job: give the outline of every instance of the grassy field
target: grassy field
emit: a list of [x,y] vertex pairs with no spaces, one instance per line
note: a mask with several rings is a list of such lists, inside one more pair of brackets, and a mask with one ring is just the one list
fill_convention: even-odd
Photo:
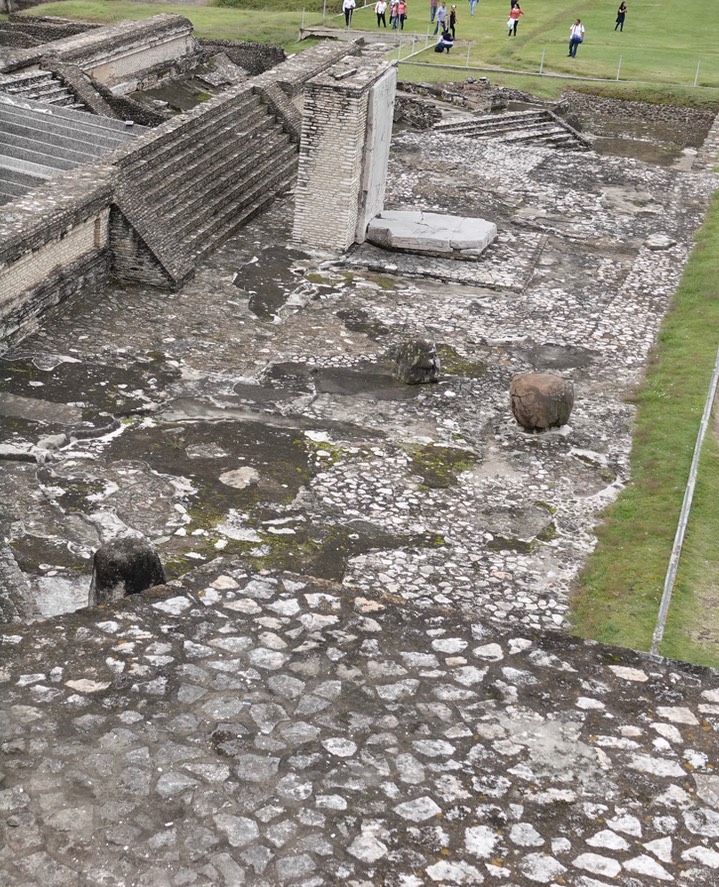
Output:
[[[540,3],[527,0],[516,38],[508,38],[506,24],[509,5],[507,0],[480,0],[474,16],[470,16],[468,2],[458,3],[457,45],[451,56],[434,54],[432,45],[417,58],[441,64],[465,63],[469,43],[469,65],[487,65],[527,71],[538,71],[544,56],[544,71],[585,77],[614,79],[635,80],[692,87],[699,67],[698,86],[719,86],[719,45],[710,29],[697,30],[695,17],[687,14],[682,0],[665,0],[661,5],[641,0],[630,4],[624,32],[614,31],[617,2],[613,0],[585,0],[581,2]],[[416,5],[410,1],[406,37],[409,46],[412,33],[424,42],[429,29],[429,1]],[[586,28],[585,40],[574,59],[567,58],[569,26],[579,16]],[[353,27],[376,31],[376,21],[371,5],[354,13]],[[335,23],[343,26],[342,18]]]
[[[473,18],[467,1],[458,3],[458,44],[451,56],[434,54],[432,41],[414,60],[446,66],[466,63],[469,54],[469,66],[499,67],[519,72],[538,72],[544,56],[543,71],[571,76],[616,79],[645,81],[670,87],[693,87],[699,65],[698,85],[719,87],[719,42],[714,39],[712,28],[696,29],[696,17],[687,14],[681,0],[665,0],[661,5],[643,0],[632,1],[623,33],[613,31],[617,0],[586,0],[548,4],[527,0],[516,38],[506,37],[507,0],[480,0]],[[200,36],[228,39],[253,39],[294,48],[301,21],[308,25],[322,23],[322,0],[268,0],[262,4],[261,15],[254,0],[215,0],[214,5],[134,3],[123,0],[62,0],[29,10],[28,14],[44,14],[100,21],[115,21],[127,18],[144,18],[165,11],[189,16]],[[411,50],[412,36],[417,37],[416,48],[420,50],[430,33],[428,0],[416,4],[410,0],[407,26],[402,35],[404,46],[403,56]],[[569,25],[578,15],[586,26],[586,38],[575,59],[566,58]],[[377,30],[372,4],[356,9],[352,30]],[[340,0],[328,0],[326,25],[344,27]],[[401,74],[406,79],[423,70],[417,67]],[[462,79],[463,73],[443,74],[443,79]]]
[[[638,409],[632,456],[632,482],[607,514],[598,534],[600,544],[586,566],[574,603],[573,612],[576,631],[583,636],[644,650],[649,649],[698,429],[719,342],[719,292],[716,283],[719,273],[719,197],[715,197],[659,336],[644,384],[635,397]],[[719,665],[719,621],[717,603],[719,516],[719,449],[715,436],[707,435],[689,528],[661,653],[703,664]]]
[[141,20],[163,13],[183,15],[190,19],[198,36],[209,39],[246,40],[278,44],[290,48],[296,43],[302,18],[302,11],[289,11],[285,8],[267,9],[259,17],[256,10],[194,5],[155,3],[135,3],[130,0],[61,0],[30,9],[26,14],[54,16],[100,22],[116,22],[130,19]]

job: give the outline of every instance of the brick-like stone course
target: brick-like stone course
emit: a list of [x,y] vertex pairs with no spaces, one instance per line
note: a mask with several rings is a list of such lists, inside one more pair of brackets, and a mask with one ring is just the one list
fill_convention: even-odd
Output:
[[220,40],[197,39],[201,49],[207,57],[223,51],[232,62],[254,76],[269,70],[286,60],[285,52],[280,46],[249,42],[238,42]]
[[296,201],[296,208],[292,237],[295,242],[316,248],[345,250],[355,242],[363,188],[363,170],[368,148],[368,117],[371,89],[386,70],[386,66],[346,57],[341,62],[317,75],[309,81],[305,98]]

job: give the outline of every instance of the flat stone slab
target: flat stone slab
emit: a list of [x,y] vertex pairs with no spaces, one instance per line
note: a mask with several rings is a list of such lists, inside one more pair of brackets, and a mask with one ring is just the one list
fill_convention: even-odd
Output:
[[460,253],[468,257],[480,255],[497,237],[497,228],[495,224],[482,219],[412,211],[383,211],[368,224],[367,240],[386,249],[403,250],[422,253],[443,254]]

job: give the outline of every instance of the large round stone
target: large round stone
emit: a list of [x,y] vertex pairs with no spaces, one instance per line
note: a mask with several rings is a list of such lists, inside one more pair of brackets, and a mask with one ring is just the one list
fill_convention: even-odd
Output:
[[562,426],[567,423],[574,404],[574,393],[572,384],[559,376],[547,373],[530,373],[513,377],[510,387],[510,396],[512,412],[520,425],[527,430],[533,431]]
[[93,573],[88,605],[92,606],[118,600],[127,595],[138,593],[148,588],[166,583],[165,574],[159,557],[153,546],[143,538],[131,536],[116,539],[101,546],[95,553],[93,561]]

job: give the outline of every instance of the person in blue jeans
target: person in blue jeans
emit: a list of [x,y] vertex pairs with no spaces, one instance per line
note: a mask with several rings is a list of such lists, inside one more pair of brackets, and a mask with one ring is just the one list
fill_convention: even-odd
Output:
[[437,10],[435,18],[435,26],[434,35],[437,35],[440,31],[444,32],[446,30],[447,12],[446,3],[442,0]]
[[570,29],[570,36],[568,57],[576,57],[577,48],[579,44],[583,42],[585,30],[578,17]]
[[478,0],[469,0],[470,15],[473,16],[477,5],[478,5]]

